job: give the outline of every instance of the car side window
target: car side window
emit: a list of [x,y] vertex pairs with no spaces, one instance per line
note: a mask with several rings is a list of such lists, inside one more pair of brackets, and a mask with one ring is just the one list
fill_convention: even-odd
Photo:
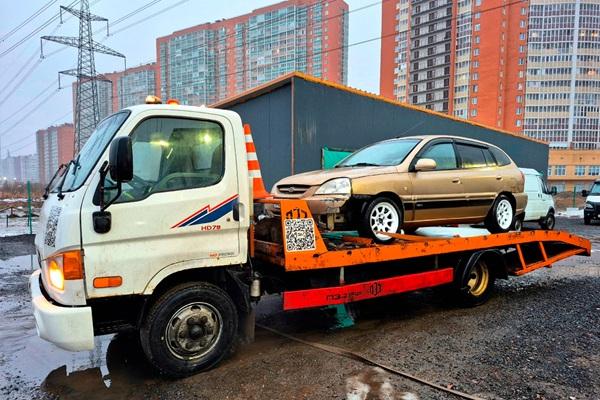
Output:
[[461,160],[462,164],[462,168],[473,168],[486,167],[487,165],[486,159],[484,153],[483,148],[475,146],[459,143],[456,144]]
[[497,165],[495,160],[492,155],[490,150],[488,149],[483,149],[484,157],[488,166],[495,166]]
[[534,193],[536,193],[540,191],[540,182],[538,177],[536,176],[529,175],[525,175],[525,183],[524,188],[525,192]]
[[432,159],[436,161],[436,170],[442,170],[453,169],[457,168],[457,161],[455,152],[452,143],[440,143],[432,145],[423,152],[419,157],[421,159],[425,158]]
[[510,158],[501,150],[497,148],[490,146],[490,150],[494,157],[497,162],[497,165],[502,166],[510,164],[511,162]]
[[[148,119],[139,124],[131,134],[133,161],[133,180],[122,184],[122,193],[117,202],[125,202],[141,200],[153,193],[205,187],[214,185],[222,179],[224,172],[224,133],[221,125],[214,122],[190,119],[162,117]],[[105,183],[107,199],[115,196],[110,187],[115,185],[108,178]]]

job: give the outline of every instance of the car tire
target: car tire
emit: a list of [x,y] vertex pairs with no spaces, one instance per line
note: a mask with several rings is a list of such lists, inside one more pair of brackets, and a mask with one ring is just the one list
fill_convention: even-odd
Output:
[[515,218],[513,223],[512,226],[512,230],[515,231],[519,232],[522,231],[523,228],[524,216],[519,216]]
[[174,378],[185,377],[211,368],[223,359],[232,349],[237,330],[238,318],[236,307],[228,294],[220,288],[212,284],[200,282],[193,282],[176,286],[161,296],[151,307],[142,324],[140,331],[140,338],[143,351],[152,365],[165,375]]
[[379,243],[387,243],[393,241],[394,237],[376,233],[377,231],[381,231],[393,233],[397,233],[401,231],[403,220],[403,214],[400,208],[393,200],[387,197],[377,197],[367,204],[361,216],[359,228],[359,232],[361,236],[369,237]]
[[549,211],[547,215],[540,221],[540,227],[545,230],[553,230],[555,226],[555,218],[554,213]]
[[499,195],[494,202],[485,221],[485,228],[491,233],[503,233],[508,232],[513,224],[513,222],[515,211],[513,206],[509,199],[506,195]]

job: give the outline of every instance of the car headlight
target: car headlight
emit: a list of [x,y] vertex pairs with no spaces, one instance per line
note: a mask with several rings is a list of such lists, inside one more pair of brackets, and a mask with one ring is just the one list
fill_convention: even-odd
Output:
[[351,194],[351,183],[349,178],[337,178],[326,182],[319,187],[320,188],[314,193],[318,195],[331,194]]
[[594,209],[594,205],[592,203],[588,202],[586,202],[585,207],[587,209]]

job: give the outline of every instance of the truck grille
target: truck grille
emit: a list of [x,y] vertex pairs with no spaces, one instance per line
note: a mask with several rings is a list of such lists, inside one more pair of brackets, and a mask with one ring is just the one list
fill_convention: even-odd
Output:
[[310,187],[310,185],[296,185],[286,184],[284,185],[278,185],[277,188],[279,192],[283,194],[296,195],[300,195],[305,193]]

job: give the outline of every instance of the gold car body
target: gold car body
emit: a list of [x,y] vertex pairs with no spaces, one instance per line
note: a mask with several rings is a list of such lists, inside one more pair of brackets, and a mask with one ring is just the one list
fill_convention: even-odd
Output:
[[[298,174],[282,179],[273,186],[272,193],[275,198],[301,198],[306,200],[315,218],[324,223],[333,219],[337,225],[348,221],[349,203],[353,200],[359,203],[367,201],[375,196],[385,195],[396,200],[403,209],[403,226],[407,228],[445,224],[468,223],[482,222],[488,214],[495,200],[501,192],[507,194],[512,203],[516,216],[523,214],[528,199],[524,191],[524,177],[514,162],[502,152],[510,162],[505,165],[481,165],[465,168],[459,164],[455,169],[414,170],[415,163],[431,145],[445,143],[452,143],[456,151],[458,145],[500,149],[484,142],[459,137],[436,135],[434,136],[416,136],[392,140],[415,139],[419,141],[400,164],[391,166],[343,167],[330,170],[321,170]],[[316,193],[322,184],[336,178],[349,178],[351,182],[351,194],[343,195],[321,195]]]

